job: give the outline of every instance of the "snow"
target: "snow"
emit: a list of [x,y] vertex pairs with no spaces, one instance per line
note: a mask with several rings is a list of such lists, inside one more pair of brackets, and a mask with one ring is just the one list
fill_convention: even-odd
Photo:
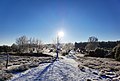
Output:
[[24,81],[32,79],[30,78],[35,78],[36,76],[36,74],[37,76],[39,72],[40,73],[44,68],[50,64],[51,63],[47,63],[43,64],[40,64],[38,67],[32,68],[23,72],[12,75],[14,76],[11,78],[12,79],[7,81]]
[[85,71],[81,71],[78,67],[78,63],[73,59],[71,58],[67,58],[63,56],[59,56],[63,58],[64,59],[58,59],[57,61],[50,63],[48,63],[40,64],[38,67],[32,68],[24,72],[15,74],[12,76],[14,77],[10,78],[12,79],[7,81],[86,81],[88,79],[100,81],[107,81],[103,78],[101,78],[97,75],[93,74],[93,72],[98,72],[95,70],[93,70],[86,67]]

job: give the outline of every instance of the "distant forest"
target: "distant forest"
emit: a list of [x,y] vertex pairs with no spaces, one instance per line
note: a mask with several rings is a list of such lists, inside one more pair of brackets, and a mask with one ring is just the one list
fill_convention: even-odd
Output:
[[[108,50],[113,48],[119,44],[120,44],[120,41],[107,41],[109,42],[101,41],[103,42],[98,42],[100,48],[108,49]],[[76,48],[84,49],[89,42],[81,42],[79,43],[75,42],[75,48],[78,49]]]

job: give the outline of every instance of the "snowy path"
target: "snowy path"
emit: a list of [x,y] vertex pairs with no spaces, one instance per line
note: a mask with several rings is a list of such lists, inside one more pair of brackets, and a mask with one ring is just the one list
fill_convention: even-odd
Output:
[[51,63],[44,64],[40,64],[38,67],[30,69],[22,73],[15,74],[13,78],[9,81],[87,81],[85,80],[90,79],[94,80],[92,79],[99,81],[105,81],[104,79],[100,79],[98,75],[93,74],[90,70],[86,70],[85,72],[82,71],[77,67],[78,65],[76,61],[72,59],[69,59],[65,57],[63,57],[63,59],[56,61],[55,62],[51,64]]

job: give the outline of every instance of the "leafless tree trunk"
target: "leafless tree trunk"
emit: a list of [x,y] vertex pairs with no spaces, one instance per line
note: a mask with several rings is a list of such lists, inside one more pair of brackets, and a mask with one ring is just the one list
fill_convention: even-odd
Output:
[[6,69],[7,69],[9,61],[9,54],[7,53],[6,65]]

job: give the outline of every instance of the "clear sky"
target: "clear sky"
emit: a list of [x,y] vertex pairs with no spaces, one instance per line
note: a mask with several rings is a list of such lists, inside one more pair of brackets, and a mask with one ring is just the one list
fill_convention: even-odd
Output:
[[56,35],[57,32],[61,30],[64,31],[65,35],[62,40],[62,42],[75,42],[87,41],[89,36],[94,36],[98,37],[99,40],[107,41],[108,40],[120,40],[120,0],[0,0],[0,45],[6,44],[10,45],[15,42],[16,38],[21,37],[19,36],[25,35],[28,37],[34,37],[40,39],[45,43],[52,43],[53,39],[55,39]]

